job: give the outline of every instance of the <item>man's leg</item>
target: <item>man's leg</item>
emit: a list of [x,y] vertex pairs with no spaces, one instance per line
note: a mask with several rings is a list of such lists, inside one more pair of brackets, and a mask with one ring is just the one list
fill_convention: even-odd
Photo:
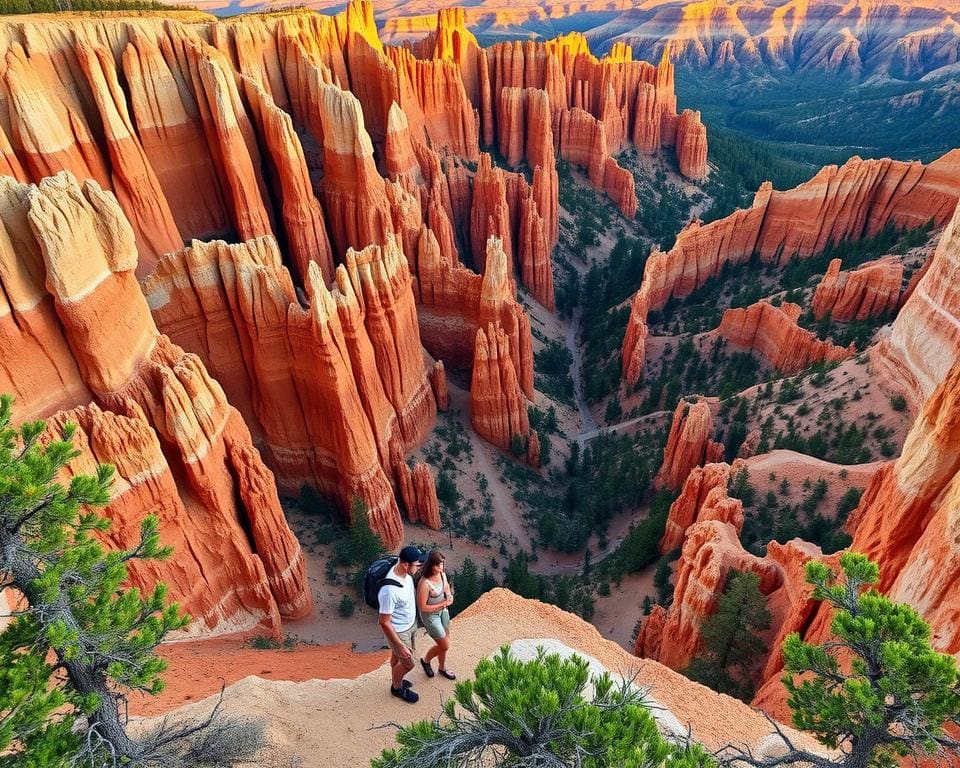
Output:
[[402,658],[393,648],[391,651],[391,666],[392,686],[394,690],[398,689],[402,686],[403,678],[407,671],[412,668],[412,664],[408,667],[406,667]]

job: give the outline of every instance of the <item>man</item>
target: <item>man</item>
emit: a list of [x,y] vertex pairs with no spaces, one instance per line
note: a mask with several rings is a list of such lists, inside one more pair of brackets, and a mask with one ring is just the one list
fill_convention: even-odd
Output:
[[409,545],[400,550],[398,562],[387,574],[379,591],[379,623],[391,649],[391,694],[411,704],[418,701],[419,695],[410,689],[411,684],[403,678],[414,666],[416,620],[416,600],[413,576],[425,560],[424,553],[416,546]]

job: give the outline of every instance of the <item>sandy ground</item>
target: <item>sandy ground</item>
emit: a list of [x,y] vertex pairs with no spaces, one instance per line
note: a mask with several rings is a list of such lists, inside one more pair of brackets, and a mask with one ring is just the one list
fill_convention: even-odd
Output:
[[[842,466],[791,451],[777,450],[747,460],[751,483],[756,490],[758,499],[762,498],[768,491],[772,491],[782,498],[789,498],[792,504],[800,501],[804,492],[803,483],[807,478],[814,483],[822,477],[828,482],[828,492],[817,508],[827,518],[835,517],[838,501],[848,488],[866,488],[872,475],[887,462],[879,461],[862,464]],[[785,479],[789,481],[791,491],[788,497],[781,497],[780,484]],[[842,471],[846,476],[840,477]]]
[[[453,684],[438,677],[428,680],[419,669],[409,675],[422,699],[413,707],[388,695],[388,670],[384,666],[352,678],[295,682],[248,677],[226,689],[223,713],[267,720],[271,751],[253,764],[267,768],[298,766],[305,768],[343,768],[364,766],[384,748],[394,744],[395,725],[438,716],[443,701],[451,695]],[[557,641],[593,657],[614,673],[637,674],[637,681],[685,727],[689,722],[693,736],[712,750],[732,740],[757,745],[771,730],[762,715],[736,700],[717,694],[654,662],[633,657],[617,644],[602,638],[593,626],[552,606],[520,598],[502,589],[489,593],[454,622],[451,634],[453,645],[447,666],[465,678],[480,659],[494,653],[501,645],[524,639]],[[197,717],[209,711],[212,701],[188,706],[176,713],[175,718]]]
[[643,615],[643,602],[645,597],[649,596],[655,599],[656,593],[653,581],[656,566],[651,566],[643,571],[622,578],[620,587],[611,584],[611,593],[608,597],[594,596],[594,614],[591,621],[603,637],[614,642],[628,650],[633,646],[633,630]]
[[389,655],[384,651],[362,654],[354,653],[347,644],[321,646],[299,645],[292,650],[262,650],[251,647],[247,641],[235,638],[196,642],[164,644],[158,654],[168,662],[170,671],[164,676],[166,690],[155,696],[135,694],[130,697],[130,713],[147,716],[162,713],[192,702],[200,701],[218,692],[222,685],[231,685],[251,674],[266,680],[303,681],[355,677],[380,667]]

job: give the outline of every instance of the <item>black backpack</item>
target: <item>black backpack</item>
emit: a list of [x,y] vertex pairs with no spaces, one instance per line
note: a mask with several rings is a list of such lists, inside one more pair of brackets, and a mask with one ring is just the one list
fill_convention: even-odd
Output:
[[387,574],[397,563],[399,559],[397,556],[390,556],[384,555],[373,562],[367,569],[364,580],[364,599],[367,605],[373,608],[379,609],[379,593],[381,588],[386,585],[401,587],[401,583],[391,578],[387,578]]

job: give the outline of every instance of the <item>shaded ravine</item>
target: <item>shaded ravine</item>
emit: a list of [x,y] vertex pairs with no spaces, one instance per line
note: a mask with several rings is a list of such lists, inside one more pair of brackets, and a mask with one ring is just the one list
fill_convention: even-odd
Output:
[[572,355],[571,373],[574,389],[574,397],[580,419],[580,429],[575,439],[582,444],[587,438],[583,436],[587,434],[594,436],[599,433],[599,429],[594,419],[583,394],[582,355],[577,339],[581,320],[582,308],[578,306],[575,310],[571,321],[568,325],[565,342]]

